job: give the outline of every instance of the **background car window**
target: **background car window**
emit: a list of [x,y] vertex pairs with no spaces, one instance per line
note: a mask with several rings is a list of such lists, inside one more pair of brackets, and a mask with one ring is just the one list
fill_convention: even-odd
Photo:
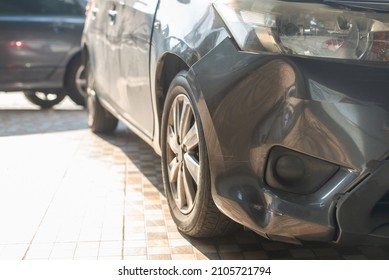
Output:
[[77,16],[81,16],[84,14],[84,10],[82,6],[77,0],[18,0],[0,0],[0,15],[56,15]]

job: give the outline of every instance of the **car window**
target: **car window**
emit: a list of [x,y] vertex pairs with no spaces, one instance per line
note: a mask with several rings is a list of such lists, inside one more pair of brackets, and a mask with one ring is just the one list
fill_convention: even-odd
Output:
[[0,0],[0,15],[59,15],[76,16],[80,16],[84,14],[84,9],[77,0],[13,0]]

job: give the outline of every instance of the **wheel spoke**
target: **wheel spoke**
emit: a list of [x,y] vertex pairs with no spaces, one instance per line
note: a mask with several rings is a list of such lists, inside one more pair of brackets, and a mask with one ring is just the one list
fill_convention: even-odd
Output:
[[192,207],[194,203],[196,193],[193,184],[193,180],[192,182],[191,176],[186,167],[184,167],[183,173],[185,195],[186,197],[186,202],[189,210]]
[[179,144],[181,142],[180,135],[180,111],[179,104],[176,99],[173,104],[172,106],[173,122],[173,129],[176,135],[176,137]]
[[185,197],[184,182],[184,175],[182,169],[183,168],[179,168],[178,174],[177,187],[177,197],[176,202],[179,209],[183,209],[186,203]]
[[187,133],[190,127],[190,123],[192,115],[192,111],[191,106],[188,100],[187,101],[186,97],[182,103],[182,110],[180,118],[180,137],[181,142],[179,143],[182,143],[184,137]]
[[188,151],[191,151],[198,146],[199,141],[197,129],[196,123],[195,123],[186,134],[183,140],[183,143],[186,147]]
[[173,153],[177,155],[179,152],[180,147],[179,146],[177,139],[177,136],[175,132],[173,127],[169,125],[168,138],[168,143],[170,148],[173,152]]
[[188,153],[185,153],[184,158],[185,165],[193,179],[198,186],[199,183],[200,167],[199,163],[193,156]]
[[180,165],[176,158],[172,158],[174,159],[169,163],[169,181],[172,183],[177,182],[179,170],[180,169]]

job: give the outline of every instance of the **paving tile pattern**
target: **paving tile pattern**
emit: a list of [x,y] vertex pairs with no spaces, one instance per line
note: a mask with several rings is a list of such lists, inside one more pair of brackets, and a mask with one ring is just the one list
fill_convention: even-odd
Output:
[[97,135],[90,132],[87,128],[85,111],[68,100],[50,110],[42,110],[28,103],[20,93],[0,94],[0,259],[13,260],[23,259],[32,260],[112,260],[129,259],[144,260],[263,259],[389,259],[389,247],[372,247],[364,246],[343,248],[321,243],[311,243],[301,246],[269,241],[249,231],[240,231],[233,235],[218,238],[202,239],[191,238],[180,233],[171,218],[162,185],[160,159],[151,148],[122,125],[112,135]]

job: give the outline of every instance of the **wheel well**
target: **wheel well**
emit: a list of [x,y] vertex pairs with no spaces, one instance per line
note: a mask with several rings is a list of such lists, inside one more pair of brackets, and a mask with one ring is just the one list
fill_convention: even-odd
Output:
[[164,56],[159,62],[157,67],[156,76],[156,95],[157,105],[159,124],[159,128],[161,128],[161,122],[163,109],[166,98],[168,91],[170,85],[175,76],[181,71],[190,69],[189,67],[182,59],[175,55],[169,53]]

